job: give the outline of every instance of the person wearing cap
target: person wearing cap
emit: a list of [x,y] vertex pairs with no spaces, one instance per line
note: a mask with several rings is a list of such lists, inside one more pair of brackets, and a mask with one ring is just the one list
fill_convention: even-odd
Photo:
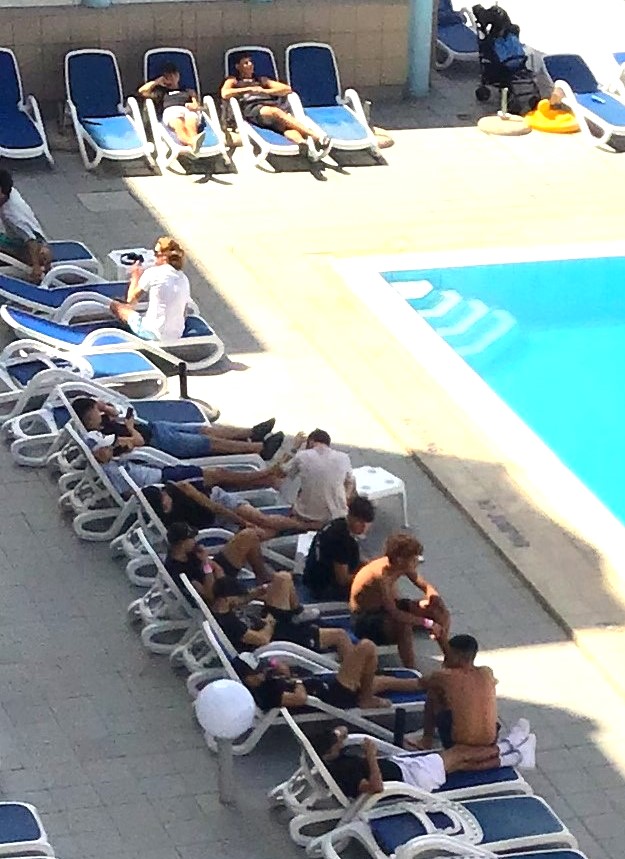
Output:
[[[379,645],[396,644],[403,666],[415,669],[414,628],[425,628],[438,642],[444,653],[450,625],[450,615],[436,588],[419,575],[418,566],[423,559],[423,546],[417,539],[406,533],[397,533],[388,538],[385,549],[385,555],[368,563],[357,572],[351,585],[349,602],[354,633],[360,638],[369,638]],[[403,576],[425,595],[421,600],[401,598],[398,591],[398,582]]]
[[[207,548],[197,541],[198,530],[185,522],[174,522],[167,530],[168,551],[164,564],[172,578],[184,593],[180,578],[183,573],[187,576],[195,588],[210,606],[213,602],[213,586],[216,579],[226,576],[236,577],[243,566],[249,566],[255,574],[258,582],[263,584],[269,577],[260,550],[260,541],[254,529],[244,529],[235,534],[212,558]],[[261,587],[249,592],[250,598],[258,598],[265,592]]]
[[[168,341],[180,339],[184,335],[186,310],[190,297],[190,285],[187,277],[182,270],[185,257],[184,251],[179,243],[169,235],[157,239],[154,247],[155,259],[154,265],[144,270],[138,261],[133,265],[125,303],[113,299],[110,304],[111,313],[131,330],[139,338],[150,341]],[[144,314],[140,314],[136,308],[141,296],[148,294],[148,307]]]
[[[131,453],[124,455],[120,462],[113,457],[124,452],[115,448],[115,435],[104,435],[97,431],[90,431],[86,437],[86,442],[116,490],[123,496],[130,494],[130,488],[121,471],[121,465],[140,490],[159,482],[168,484],[166,496],[180,498],[184,497],[187,508],[193,506],[204,510],[204,523],[198,527],[209,527],[217,522],[222,528],[226,523],[230,528],[233,523],[240,527],[256,526],[264,530],[264,539],[269,539],[279,532],[306,530],[306,525],[298,521],[295,517],[265,514],[237,496],[223,489],[222,485],[235,490],[266,487],[272,484],[276,473],[270,468],[260,471],[241,472],[225,468],[203,468],[192,465],[159,466],[133,461]],[[182,510],[177,510],[170,521],[188,521]],[[198,488],[189,481],[202,481],[202,487]],[[168,503],[163,495],[163,511]]]
[[381,755],[375,741],[370,737],[365,737],[358,748],[350,744],[348,753],[345,745],[349,734],[347,726],[324,727],[310,742],[342,792],[348,797],[354,799],[363,794],[368,795],[382,793],[387,782],[404,783],[428,792],[438,789],[444,784],[449,774],[461,771],[480,771],[508,767],[534,768],[535,764],[536,735],[530,733],[528,720],[520,719],[505,738],[496,743],[477,747],[460,745],[431,754],[408,754],[404,753]]
[[362,640],[348,649],[335,676],[329,678],[316,676],[298,677],[286,663],[273,659],[269,663],[265,660],[260,660],[252,653],[242,653],[233,662],[233,666],[244,684],[250,691],[258,707],[265,712],[279,707],[296,708],[306,706],[309,694],[332,706],[343,709],[359,707],[363,709],[387,709],[391,703],[381,696],[387,693],[413,694],[421,689],[421,679],[416,675],[409,677],[398,677],[388,674],[377,674],[378,661],[375,645],[369,640]]
[[179,458],[198,458],[212,455],[233,454],[259,454],[264,460],[271,460],[284,440],[284,433],[271,434],[275,423],[273,418],[259,423],[252,427],[244,428],[195,423],[183,423],[159,420],[151,421],[138,420],[133,413],[123,418],[115,405],[90,397],[78,397],[72,401],[72,407],[86,430],[115,435],[120,445],[129,450],[147,445]]
[[249,599],[249,594],[241,581],[231,576],[225,576],[214,580],[212,612],[216,620],[232,644],[238,651],[253,650],[274,641],[287,641],[315,651],[333,649],[337,651],[340,659],[344,659],[353,647],[347,633],[342,629],[321,627],[316,623],[303,619],[305,611],[299,602],[291,574],[285,571],[280,571],[273,574],[262,595],[264,606],[264,617],[260,620],[241,614],[240,609]]
[[358,540],[364,537],[374,519],[375,511],[373,504],[369,499],[356,495],[349,501],[347,516],[335,519],[323,527],[314,537],[304,565],[303,582],[315,598],[320,602],[337,601],[347,601],[354,576],[362,564]]

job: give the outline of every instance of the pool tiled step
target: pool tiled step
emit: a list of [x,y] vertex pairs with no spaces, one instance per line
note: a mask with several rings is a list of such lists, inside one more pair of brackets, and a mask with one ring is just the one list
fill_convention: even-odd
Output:
[[433,290],[435,295],[430,300],[432,304],[428,307],[424,307],[413,300],[409,302],[426,320],[430,321],[444,317],[462,304],[463,300],[462,296],[454,290]]
[[496,345],[502,347],[515,340],[518,332],[518,325],[514,316],[507,311],[499,309],[493,309],[481,321],[480,325],[473,330],[473,337],[470,343],[455,347],[458,354],[467,358],[490,351]]
[[[431,320],[432,325],[440,336],[447,340],[453,346],[458,339],[462,339],[464,335],[471,331],[472,327],[476,324],[490,312],[490,308],[483,302],[477,299],[464,300],[455,310],[461,311],[460,317],[450,323],[447,317],[442,320]],[[454,316],[458,317],[458,311]]]

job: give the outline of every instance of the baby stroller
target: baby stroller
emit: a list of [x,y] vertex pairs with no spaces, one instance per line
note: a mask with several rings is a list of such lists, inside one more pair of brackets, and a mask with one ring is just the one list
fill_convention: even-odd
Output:
[[528,59],[519,38],[520,28],[512,23],[508,14],[499,6],[485,8],[478,4],[472,9],[477,29],[481,83],[474,93],[479,102],[489,101],[492,86],[502,91],[507,91],[507,109],[512,113],[524,113],[535,108],[540,98],[540,93],[534,75],[527,67]]

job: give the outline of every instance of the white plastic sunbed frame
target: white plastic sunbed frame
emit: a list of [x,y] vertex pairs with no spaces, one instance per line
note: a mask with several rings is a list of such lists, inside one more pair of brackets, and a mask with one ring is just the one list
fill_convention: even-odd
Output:
[[43,155],[50,166],[54,166],[54,160],[51,154],[37,99],[32,95],[24,95],[20,69],[14,52],[9,48],[0,48],[0,53],[6,54],[12,62],[14,73],[14,78],[18,93],[18,100],[15,106],[17,110],[23,113],[30,121],[38,133],[41,140],[41,145],[33,147],[0,147],[0,156],[10,159],[26,159],[35,158]]
[[[456,51],[445,42],[440,36],[440,31],[436,38],[437,43],[436,48],[436,53],[435,66],[438,71],[443,70],[449,67],[455,62],[466,62],[470,61],[474,62],[479,60],[479,50],[471,51]],[[477,40],[477,31],[475,19],[471,9],[463,6],[460,10],[454,10],[464,17],[464,26],[474,32]],[[443,36],[445,28],[443,26]]]
[[[363,795],[355,800],[348,798],[340,788],[309,740],[296,723],[289,711],[284,711],[283,717],[300,744],[300,763],[293,775],[270,791],[269,798],[272,804],[285,807],[292,818],[289,823],[289,835],[297,845],[307,847],[307,855],[319,854],[312,843],[319,842],[318,824],[331,823],[335,826],[348,822],[361,811],[366,811],[380,802],[386,802],[390,799],[409,799],[414,795],[419,800],[423,794],[404,782],[385,782],[383,792],[373,795]],[[480,784],[441,792],[445,799],[451,799],[512,793],[533,793],[532,788],[517,771],[515,781]],[[424,753],[412,753],[368,734],[349,734],[344,747],[360,746],[366,737],[373,741],[383,756],[411,756]],[[308,835],[305,831],[310,827],[318,828],[316,833]]]
[[[147,50],[143,59],[143,69],[144,79],[148,81],[148,66],[150,58],[159,54],[170,55],[178,54],[186,56],[190,61],[195,81],[194,89],[202,106],[202,112],[207,126],[215,136],[216,142],[211,145],[203,145],[197,155],[198,159],[221,156],[228,167],[234,164],[228,153],[225,136],[221,128],[214,100],[209,94],[202,97],[195,57],[190,50],[183,48],[160,47]],[[189,153],[189,147],[180,144],[158,118],[153,100],[146,97],[145,107],[155,147],[155,158],[158,168],[162,174],[175,163],[180,155]]]
[[[501,859],[500,854],[476,845],[468,845],[453,837],[442,835],[432,834],[413,839],[398,849],[396,855],[396,859],[422,859],[435,855],[441,859],[497,859]],[[588,859],[585,855],[575,849],[564,848],[542,849],[536,850],[531,848],[527,850],[505,854],[506,859],[573,859]]]

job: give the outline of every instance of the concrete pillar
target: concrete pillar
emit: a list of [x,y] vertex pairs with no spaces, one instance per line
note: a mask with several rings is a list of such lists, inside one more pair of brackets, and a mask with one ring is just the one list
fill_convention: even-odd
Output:
[[407,92],[409,97],[421,97],[428,94],[430,83],[430,75],[434,27],[434,19],[438,6],[438,0],[409,0],[410,4],[408,43],[408,71]]

